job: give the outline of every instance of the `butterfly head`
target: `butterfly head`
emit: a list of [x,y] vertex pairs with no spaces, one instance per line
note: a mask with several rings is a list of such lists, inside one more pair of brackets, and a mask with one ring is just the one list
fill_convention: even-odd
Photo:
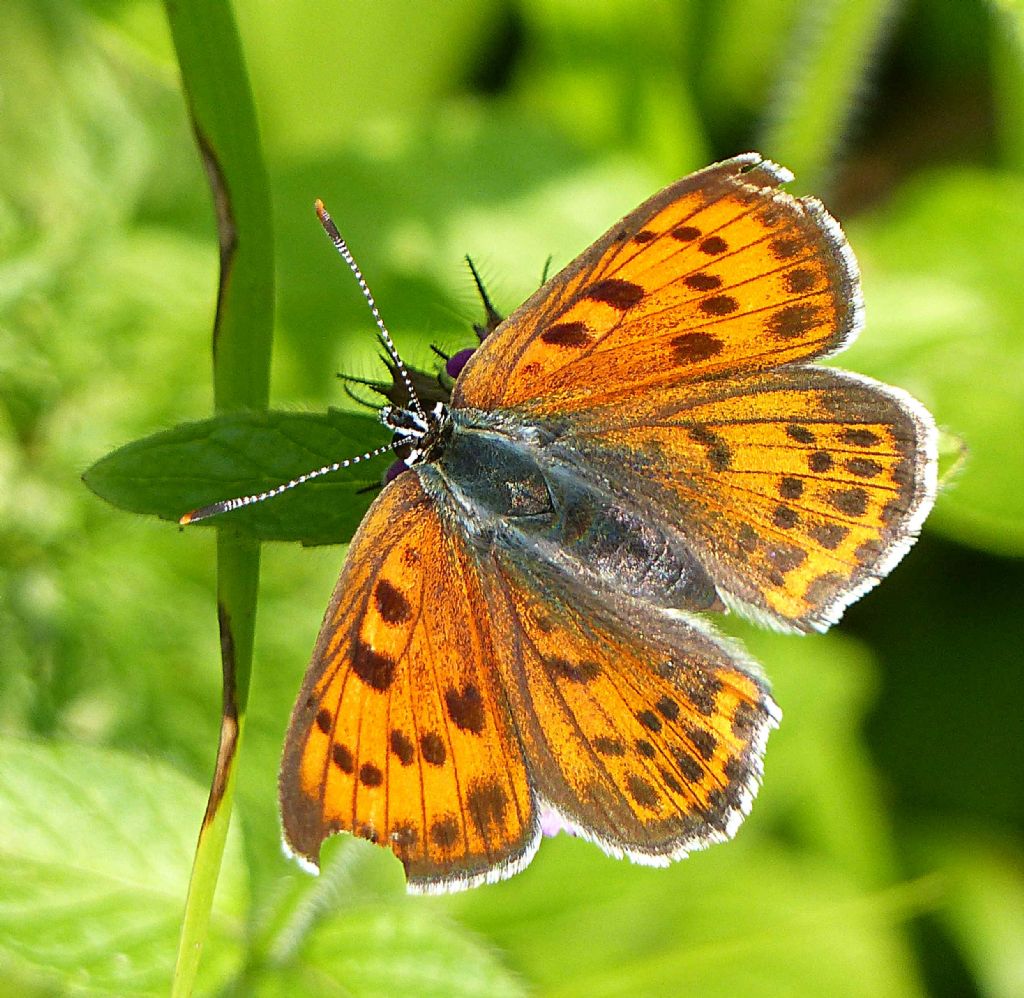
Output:
[[[394,447],[399,448],[408,447],[407,453],[394,467],[394,474],[421,463],[436,460],[442,453],[451,433],[451,418],[448,406],[438,401],[432,409],[422,412],[410,407],[401,407],[394,405],[386,405],[379,411],[379,420],[395,434]],[[389,472],[388,479],[394,476]]]

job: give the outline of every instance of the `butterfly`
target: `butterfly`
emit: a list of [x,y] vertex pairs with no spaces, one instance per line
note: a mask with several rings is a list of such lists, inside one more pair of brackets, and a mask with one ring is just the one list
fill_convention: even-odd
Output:
[[633,861],[659,866],[734,835],[759,788],[767,736],[782,716],[756,663],[698,614],[731,610],[784,631],[823,631],[906,554],[935,498],[937,429],[927,409],[903,392],[851,373],[808,363],[841,350],[860,332],[863,310],[856,262],[839,226],[817,200],[783,193],[791,173],[752,152],[714,165],[664,188],[620,221],[502,322],[491,308],[479,348],[448,363],[455,382],[424,404],[402,368],[409,401],[387,404],[380,414],[406,455],[353,537],[290,722],[279,779],[285,846],[312,867],[327,836],[344,831],[390,849],[404,865],[410,892],[453,891],[513,875],[531,861],[545,828],[561,827]]

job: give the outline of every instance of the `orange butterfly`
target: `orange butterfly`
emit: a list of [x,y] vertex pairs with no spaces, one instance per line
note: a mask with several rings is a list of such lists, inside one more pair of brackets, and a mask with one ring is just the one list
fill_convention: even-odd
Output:
[[[594,842],[610,854],[658,866],[734,834],[759,787],[766,738],[781,716],[756,665],[692,612],[730,608],[783,630],[824,630],[907,552],[935,498],[936,432],[930,413],[906,394],[856,375],[806,363],[845,347],[862,327],[862,307],[855,261],[838,225],[817,200],[781,193],[789,171],[748,153],[686,177],[644,202],[493,330],[457,376],[449,401],[386,406],[381,417],[408,449],[402,470],[373,503],[353,540],[292,717],[279,781],[284,835],[292,852],[315,866],[323,839],[344,830],[389,848],[404,863],[411,891],[451,891],[509,876],[525,867],[552,821]],[[354,268],[337,231],[322,212],[331,236]]]

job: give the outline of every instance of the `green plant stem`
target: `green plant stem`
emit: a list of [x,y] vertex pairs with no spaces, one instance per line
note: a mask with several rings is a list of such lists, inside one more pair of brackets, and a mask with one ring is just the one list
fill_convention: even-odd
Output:
[[[270,195],[253,103],[233,15],[227,0],[165,0],[189,112],[213,194],[220,251],[220,282],[213,333],[213,367],[215,408],[218,413],[267,408],[274,294]],[[251,671],[259,566],[259,543],[220,531],[218,535],[218,614],[224,682],[221,736],[210,797],[199,835],[184,916],[172,991],[174,997],[192,994],[207,931],[229,823],[238,754],[245,718]]]

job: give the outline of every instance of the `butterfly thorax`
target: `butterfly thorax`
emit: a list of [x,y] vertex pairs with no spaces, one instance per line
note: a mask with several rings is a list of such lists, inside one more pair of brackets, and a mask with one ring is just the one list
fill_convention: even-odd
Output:
[[625,495],[616,495],[588,475],[585,468],[558,458],[559,427],[534,420],[520,422],[512,413],[490,413],[457,407],[448,413],[447,435],[434,461],[421,463],[416,470],[424,487],[450,516],[451,523],[479,548],[538,559],[574,579],[589,577],[593,584],[614,587],[662,607],[699,610],[720,607],[716,588],[679,531],[648,508],[640,509]]

